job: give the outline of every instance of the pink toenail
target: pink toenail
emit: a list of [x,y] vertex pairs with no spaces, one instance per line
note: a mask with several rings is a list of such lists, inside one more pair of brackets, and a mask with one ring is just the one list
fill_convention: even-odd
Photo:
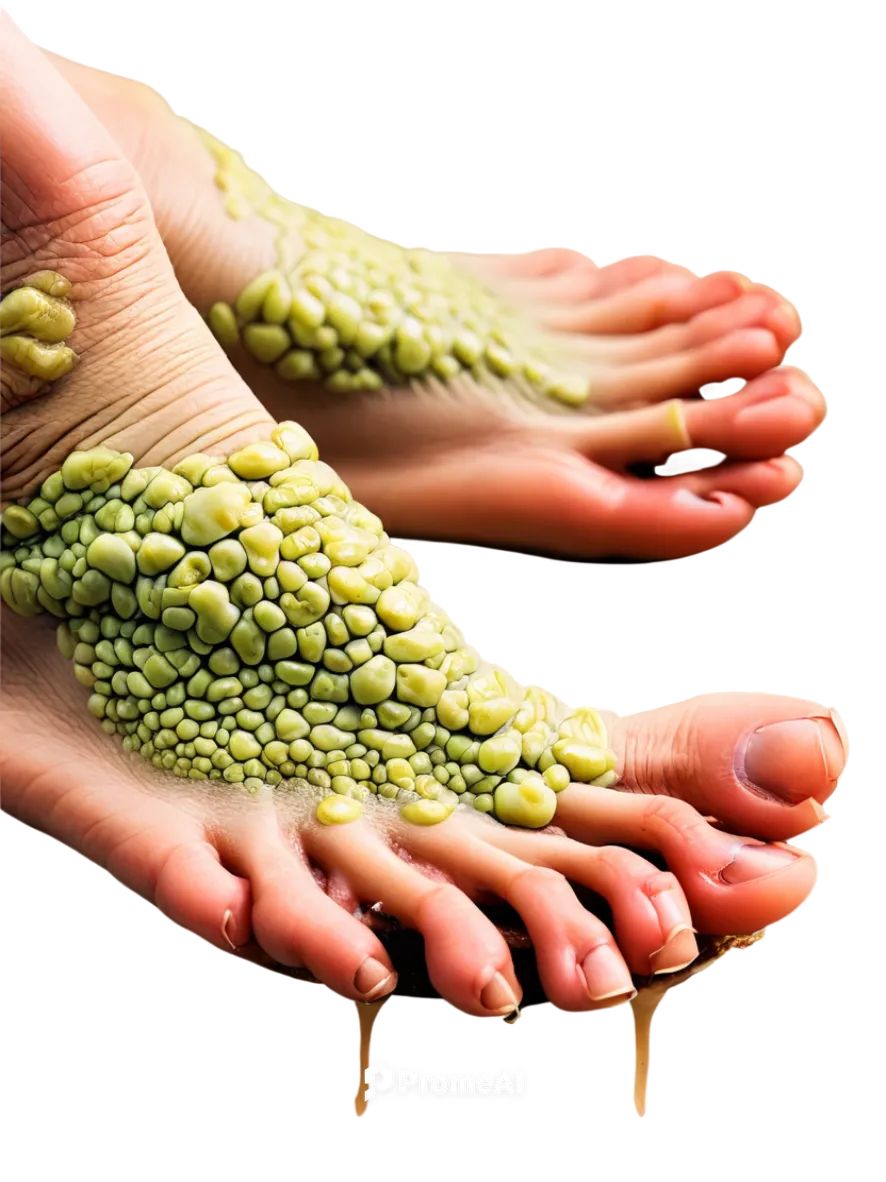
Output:
[[605,943],[594,948],[586,956],[581,966],[589,997],[594,1001],[603,1001],[623,996],[625,1001],[636,995],[631,978],[620,955],[611,944]]
[[776,332],[794,336],[800,329],[799,318],[794,310],[780,304],[767,318],[767,325]]
[[781,456],[765,461],[766,465],[780,473],[795,477],[798,467],[797,463],[791,456]]
[[726,884],[735,885],[776,873],[796,861],[800,855],[784,846],[770,845],[754,845],[748,844],[740,848],[731,862],[722,869],[719,876]]
[[362,1001],[367,1002],[376,1000],[380,997],[392,991],[397,982],[397,974],[390,968],[375,958],[370,956],[361,965],[354,976],[354,988],[363,995]]
[[662,931],[663,940],[667,942],[671,931],[680,927],[686,927],[686,913],[679,900],[675,896],[673,890],[666,888],[650,896]]
[[834,721],[832,715],[826,718],[818,717],[788,720],[760,727],[750,735],[736,753],[735,770],[738,777],[764,794],[771,794],[790,804],[795,804],[817,795],[824,789],[832,789],[843,769],[846,759],[845,728]]
[[662,947],[649,955],[650,965],[654,976],[678,972],[687,967],[697,958],[699,951],[692,928],[685,924],[681,924],[672,930]]
[[509,1015],[518,1009],[518,1001],[511,987],[505,977],[499,972],[495,972],[492,978],[481,990],[480,999],[483,1007],[494,1014]]

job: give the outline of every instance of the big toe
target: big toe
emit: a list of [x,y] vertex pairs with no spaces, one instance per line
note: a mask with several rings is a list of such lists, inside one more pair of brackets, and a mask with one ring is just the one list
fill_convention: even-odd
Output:
[[827,817],[822,806],[833,792],[848,757],[848,739],[838,712],[807,700],[760,694],[717,694],[619,719],[612,737],[625,787],[634,791],[661,793],[682,799],[730,828],[770,840],[786,840],[819,824]]

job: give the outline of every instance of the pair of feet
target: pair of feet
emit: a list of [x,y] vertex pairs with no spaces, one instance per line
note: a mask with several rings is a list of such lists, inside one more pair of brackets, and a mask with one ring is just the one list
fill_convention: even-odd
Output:
[[[633,975],[677,972],[696,956],[695,932],[749,933],[784,916],[804,899],[815,881],[813,860],[784,842],[820,823],[846,759],[845,735],[836,714],[810,701],[755,695],[715,695],[629,718],[606,717],[622,791],[573,784],[558,795],[558,833],[540,835],[509,828],[459,810],[438,827],[395,826],[370,809],[354,824],[324,827],[285,805],[283,794],[238,798],[213,783],[186,793],[128,758],[85,717],[84,704],[60,672],[50,629],[26,626],[5,615],[2,690],[4,808],[97,861],[176,920],[223,949],[253,940],[283,965],[303,966],[347,998],[376,1000],[396,987],[396,973],[381,942],[353,913],[376,902],[423,935],[430,978],[441,996],[472,1015],[506,1014],[520,1001],[521,989],[504,939],[475,903],[492,895],[518,910],[534,941],[542,983],[552,1002],[569,1009],[592,1009],[630,996]],[[4,388],[4,500],[23,495],[60,466],[72,448],[103,444],[135,454],[137,464],[170,466],[191,452],[225,453],[270,433],[272,420],[233,370],[177,283],[139,179],[102,127],[35,48],[4,18],[3,290],[39,270],[57,270],[72,282],[79,322],[71,341],[81,363],[53,389],[38,396],[25,383]],[[612,931],[579,903],[572,882],[603,896],[612,910]],[[627,418],[549,418],[550,429],[569,422],[588,430]],[[544,457],[551,473],[579,454],[571,444]],[[809,393],[788,395],[802,410],[818,405]],[[625,848],[655,851],[669,869],[632,852]],[[784,373],[759,379],[763,383],[800,381]],[[633,504],[635,483],[619,475],[627,494]],[[738,495],[717,493],[723,511]],[[488,491],[473,485],[473,509]],[[569,269],[547,280],[565,284]],[[686,402],[688,420],[701,403]],[[576,285],[590,274],[578,265]]]
[[[448,256],[459,272],[471,274],[542,333],[550,353],[590,386],[590,400],[575,410],[554,399],[526,402],[516,381],[501,377],[490,390],[463,369],[456,378],[336,396],[312,381],[286,382],[239,345],[230,350],[231,359],[275,418],[302,422],[359,499],[373,507],[392,533],[516,547],[578,557],[675,558],[718,546],[745,528],[758,508],[780,501],[797,487],[803,471],[785,452],[805,439],[825,417],[824,399],[806,375],[780,364],[801,330],[793,305],[770,289],[729,270],[698,279],[686,268],[643,256],[600,268],[575,251],[551,248],[520,256]],[[173,113],[150,88],[53,57],[54,64],[101,118],[141,176],[179,282],[190,302],[205,316],[219,300],[232,304],[249,281],[285,258],[298,259],[311,233],[301,224],[303,211],[278,197],[237,158]],[[716,467],[672,477],[647,478],[670,454],[691,448],[714,449],[726,457]],[[729,397],[706,401],[697,396],[702,385],[743,378],[746,387]]]

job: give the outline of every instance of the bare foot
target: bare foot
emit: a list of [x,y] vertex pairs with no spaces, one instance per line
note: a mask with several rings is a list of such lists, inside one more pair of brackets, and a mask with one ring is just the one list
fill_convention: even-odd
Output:
[[[255,940],[276,962],[303,967],[345,996],[366,1002],[396,988],[396,971],[381,941],[353,915],[358,906],[377,905],[423,935],[429,976],[440,996],[473,1015],[507,1015],[522,994],[505,939],[476,903],[492,896],[513,905],[532,937],[544,991],[559,1007],[590,1010],[631,996],[634,976],[678,972],[698,953],[694,932],[749,933],[788,914],[814,885],[813,859],[780,842],[816,824],[846,759],[837,716],[811,702],[752,694],[704,698],[626,719],[572,710],[483,663],[415,582],[417,572],[292,424],[273,428],[177,288],[135,174],[59,76],[4,16],[3,283],[59,301],[23,311],[15,332],[38,342],[46,322],[57,323],[68,298],[27,285],[27,277],[49,270],[67,279],[78,322],[67,344],[82,360],[48,392],[12,408],[4,418],[4,494],[37,492],[4,512],[0,591],[20,614],[53,616],[81,687],[68,680],[48,620],[22,621],[3,608],[3,808],[90,856],[181,923],[224,949]],[[581,903],[571,883],[606,899],[612,928]],[[554,812],[560,829],[534,833]]]
[[[801,481],[801,467],[783,452],[802,441],[824,419],[824,399],[804,373],[779,366],[801,327],[794,307],[771,290],[728,271],[698,279],[684,268],[643,256],[600,268],[576,252],[554,248],[520,256],[466,256],[402,250],[281,199],[234,154],[181,119],[148,87],[54,58],[59,67],[104,120],[140,170],[183,290],[226,340],[231,358],[275,417],[298,417],[358,496],[376,507],[395,534],[482,542],[584,557],[666,558],[687,555],[721,544],[746,526],[757,508],[784,499]],[[317,332],[290,319],[289,328],[242,289],[271,267],[283,273],[287,294],[355,296],[372,328],[352,346],[350,329],[332,314]],[[387,307],[368,312],[362,297],[382,278],[396,294],[394,315],[419,324],[435,317],[434,299],[457,294],[441,334],[418,348],[417,370],[379,343],[392,326]],[[722,451],[726,458],[720,466],[675,477],[639,479],[671,454],[694,446]],[[698,400],[699,386],[735,377],[749,379],[743,391],[722,400]],[[471,340],[453,348],[448,337],[465,327],[483,346],[476,361]],[[324,373],[338,395],[319,384]]]

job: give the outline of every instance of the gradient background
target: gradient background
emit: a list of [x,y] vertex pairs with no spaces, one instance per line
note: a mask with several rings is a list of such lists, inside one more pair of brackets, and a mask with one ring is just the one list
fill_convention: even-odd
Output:
[[336,1178],[694,1178],[871,1177],[880,1151],[883,931],[881,830],[884,822],[882,572],[883,305],[882,66],[874,4],[737,3],[461,3],[211,4],[15,1],[7,7],[29,36],[58,53],[151,83],[179,110],[238,148],[284,194],[404,243],[484,252],[568,245],[603,263],[651,252],[703,272],[734,267],[781,290],[799,306],[806,333],[787,359],[810,372],[831,402],[828,422],[798,453],[808,477],[790,501],[766,510],[727,547],[675,563],[640,566],[584,566],[453,545],[413,544],[425,585],[486,655],[566,698],[631,712],[711,690],[762,690],[807,696],[842,710],[854,751],[828,825],[802,840],[820,859],[820,881],[810,901],[751,950],[736,954],[670,996],[655,1021],[648,1116],[640,1121],[632,1108],[633,1036],[628,1008],[582,1016],[535,1008],[515,1027],[471,1019],[441,1004],[395,1000],[379,1017],[372,1062],[430,1074],[524,1073],[523,1097],[383,1096],[356,1122],[357,1020],[353,1005],[322,989],[265,972],[202,944],[78,855],[5,817],[0,824],[4,962],[5,1155],[14,1182],[87,1176],[94,1182],[149,1179]]

